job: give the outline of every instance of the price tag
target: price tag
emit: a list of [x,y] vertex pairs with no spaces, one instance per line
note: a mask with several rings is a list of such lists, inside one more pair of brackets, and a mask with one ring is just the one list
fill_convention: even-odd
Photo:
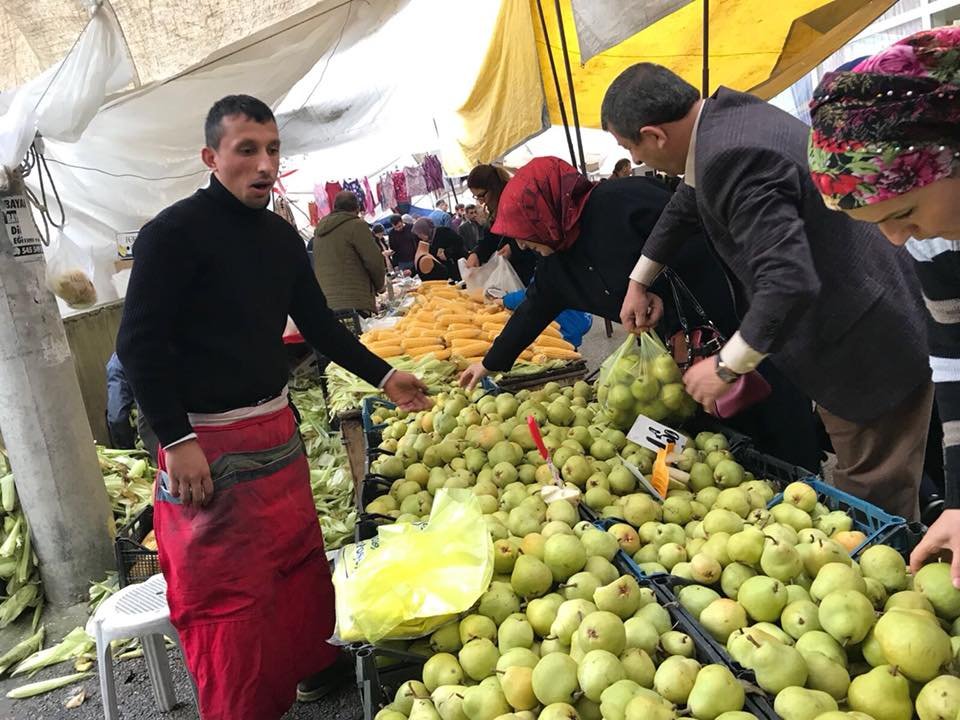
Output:
[[669,486],[669,470],[667,466],[666,459],[674,450],[674,445],[671,441],[664,449],[659,450],[653,466],[652,479],[652,483],[653,487],[662,498],[666,497]]
[[13,195],[0,198],[0,208],[7,237],[12,247],[12,254],[15,259],[22,261],[34,260],[42,258],[42,244],[39,233],[34,222],[27,198],[23,195]]
[[639,415],[627,436],[630,441],[655,452],[665,449],[669,444],[673,444],[678,452],[683,450],[687,440],[686,436],[671,428],[655,421],[643,415]]

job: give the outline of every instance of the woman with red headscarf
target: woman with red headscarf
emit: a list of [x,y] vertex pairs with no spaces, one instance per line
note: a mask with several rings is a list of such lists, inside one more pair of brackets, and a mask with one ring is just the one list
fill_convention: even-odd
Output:
[[960,201],[960,27],[947,27],[917,32],[847,70],[826,75],[815,92],[811,105],[812,129],[809,146],[810,172],[827,205],[858,220],[875,223],[893,245],[904,245],[913,258],[929,315],[928,340],[937,407],[943,424],[945,510],[910,556],[914,572],[924,561],[945,551],[952,555],[952,583],[960,588]]

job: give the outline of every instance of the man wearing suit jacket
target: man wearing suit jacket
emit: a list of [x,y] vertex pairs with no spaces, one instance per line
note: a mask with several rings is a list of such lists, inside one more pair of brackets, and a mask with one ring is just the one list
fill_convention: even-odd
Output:
[[909,256],[883,241],[877,229],[826,209],[807,169],[808,126],[753,96],[722,88],[705,101],[693,87],[662,66],[645,63],[628,68],[610,86],[602,104],[602,124],[638,162],[684,178],[647,241],[632,276],[620,317],[628,331],[653,327],[662,311],[661,300],[646,290],[694,228],[703,228],[717,257],[736,290],[740,327],[713,361],[697,363],[683,380],[692,396],[709,408],[741,374],[751,371],[768,356],[815,402],[837,453],[836,486],[910,519],[918,518],[918,496],[932,397],[923,313]]

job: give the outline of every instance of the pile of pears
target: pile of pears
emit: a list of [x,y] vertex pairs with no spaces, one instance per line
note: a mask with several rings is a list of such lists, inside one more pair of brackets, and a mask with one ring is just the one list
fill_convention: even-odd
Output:
[[641,338],[641,342],[634,342],[606,360],[601,370],[601,378],[598,388],[598,397],[614,426],[629,431],[639,414],[658,422],[673,425],[680,423],[696,413],[698,405],[686,391],[679,366],[665,349],[644,347],[644,343],[649,344],[647,338]]
[[576,518],[576,510],[564,499],[536,509],[537,529],[523,536],[511,535],[495,542],[495,575],[487,591],[468,614],[431,634],[421,680],[407,682],[398,689],[393,702],[378,713],[375,720],[676,720],[681,714],[699,720],[749,720],[756,716],[744,712],[745,688],[727,667],[717,664],[701,665],[693,637],[674,629],[670,612],[658,602],[656,593],[613,565],[620,548],[614,536]]

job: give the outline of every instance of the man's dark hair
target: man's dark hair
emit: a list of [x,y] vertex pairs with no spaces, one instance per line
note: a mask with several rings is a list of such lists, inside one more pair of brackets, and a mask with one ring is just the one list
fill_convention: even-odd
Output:
[[478,207],[474,204],[468,204],[470,205],[466,205],[464,209],[466,213],[467,212],[478,209],[476,208]]
[[383,225],[378,223],[373,225],[371,229],[374,234],[379,233],[384,233],[385,229]]
[[355,213],[359,212],[360,208],[360,204],[358,196],[352,191],[347,190],[340,192],[335,196],[333,208],[334,211],[341,211]]
[[630,167],[631,161],[626,158],[618,160],[614,167],[613,172],[618,173],[625,169]]
[[242,115],[256,122],[263,124],[276,121],[271,109],[259,99],[246,95],[229,95],[218,100],[210,109],[207,115],[204,128],[206,145],[212,149],[217,150],[223,135],[222,121],[224,117]]
[[463,203],[459,203],[455,206],[455,210],[464,210],[466,209],[464,204]]
[[392,226],[403,222],[403,217],[399,214],[394,214],[390,216],[389,221],[390,225]]
[[687,115],[691,108],[700,98],[699,91],[680,77],[663,66],[651,63],[638,63],[623,71],[611,84],[605,94],[601,108],[601,122],[603,130],[612,131],[625,138],[636,142],[639,138],[639,131],[643,126],[658,125],[678,121]]
[[446,204],[446,200],[440,199],[442,200],[437,201],[435,205],[436,208],[439,208],[441,205]]

